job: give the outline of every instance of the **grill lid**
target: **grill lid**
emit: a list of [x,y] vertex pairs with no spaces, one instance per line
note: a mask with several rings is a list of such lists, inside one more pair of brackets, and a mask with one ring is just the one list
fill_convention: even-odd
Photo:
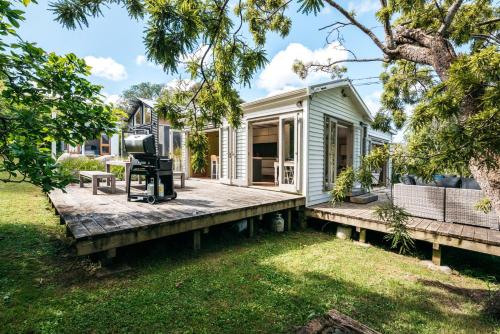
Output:
[[125,138],[125,148],[128,153],[133,154],[154,155],[156,154],[155,143],[153,134],[135,134],[129,136]]

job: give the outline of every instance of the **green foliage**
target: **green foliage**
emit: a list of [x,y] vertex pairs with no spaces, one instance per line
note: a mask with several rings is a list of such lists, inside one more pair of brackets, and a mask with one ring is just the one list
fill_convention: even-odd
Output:
[[[96,159],[91,158],[83,156],[81,157],[72,157],[64,160],[58,163],[59,170],[62,174],[66,175],[70,175],[73,177],[73,181],[77,181],[78,173],[80,171],[105,171],[105,163]],[[111,166],[111,172],[115,175],[118,180],[124,180],[124,172],[125,170],[123,166]]]
[[346,198],[347,194],[351,191],[353,186],[356,179],[355,173],[352,167],[348,167],[340,173],[335,181],[333,188],[330,192],[331,197],[331,201],[334,205],[342,202]]
[[298,2],[301,6],[300,5],[299,11],[300,11],[306,14],[310,14],[311,13],[315,15],[318,15],[323,8],[324,4],[323,0],[299,0]]
[[190,134],[188,141],[188,146],[192,153],[191,156],[191,165],[193,168],[194,172],[205,172],[206,153],[208,150],[208,139],[205,133],[200,131]]
[[63,187],[72,180],[69,175],[60,173],[51,154],[51,142],[63,142],[75,146],[88,138],[93,138],[101,133],[111,133],[114,129],[115,118],[111,109],[102,102],[100,94],[100,86],[93,85],[84,77],[90,74],[88,66],[73,54],[59,56],[53,53],[48,53],[33,44],[24,41],[17,35],[16,30],[23,19],[23,12],[16,8],[8,1],[0,1],[0,35],[5,37],[0,41],[0,163],[1,181],[27,181],[41,187],[45,191]]
[[491,200],[489,198],[485,197],[484,198],[477,202],[474,207],[475,207],[475,209],[482,212],[486,214],[490,212],[492,208]]
[[79,171],[105,171],[105,166],[104,162],[94,159],[83,156],[84,157],[69,158],[62,161],[58,164],[61,172],[66,175],[72,175],[76,181]]
[[[411,135],[408,139],[406,155],[413,157],[406,162],[420,175],[429,177],[443,170],[448,170],[460,175],[465,175],[469,174],[468,166],[472,158],[476,160],[482,165],[490,169],[499,169],[500,139],[500,91],[496,85],[500,77],[500,54],[491,46],[469,56],[462,55],[454,62],[449,71],[449,77],[447,81],[437,85],[422,96],[420,103],[415,108],[409,127]],[[471,96],[475,96],[474,107],[479,106],[471,115],[464,115],[462,111],[464,100]]]
[[121,96],[127,100],[131,100],[135,98],[154,99],[159,97],[164,85],[147,82],[143,82],[138,84],[133,85],[122,92]]
[[[472,160],[489,169],[499,169],[500,138],[500,91],[497,86],[500,79],[500,56],[497,45],[487,36],[497,34],[500,28],[500,22],[483,23],[499,16],[500,10],[487,0],[478,0],[465,3],[460,7],[445,36],[454,48],[461,47],[460,53],[453,61],[444,76],[438,77],[435,68],[417,61],[399,60],[388,62],[385,72],[380,75],[385,88],[381,99],[382,109],[375,119],[374,127],[387,131],[391,122],[398,130],[407,125],[407,144],[406,158],[415,174],[428,178],[439,171],[446,170],[462,175],[470,173],[468,166]],[[384,10],[397,17],[393,26],[404,23],[405,27],[419,29],[428,32],[436,32],[441,25],[443,18],[452,1],[422,1],[418,2],[396,1]],[[384,14],[382,10],[378,15],[380,20]]]
[[384,236],[384,239],[390,241],[392,249],[399,248],[399,253],[402,254],[411,253],[415,247],[414,242],[407,228],[408,214],[404,209],[396,205],[391,201],[387,201],[375,207],[375,215],[381,220],[390,226],[389,229],[389,233]]
[[[177,73],[179,65],[184,65],[189,76],[188,80],[199,83],[194,89],[181,90],[165,93],[166,97],[161,98],[158,108],[177,128],[184,126],[189,127],[196,138],[191,145],[198,149],[204,148],[201,130],[209,125],[219,126],[224,118],[235,128],[239,126],[242,114],[240,105],[241,101],[236,86],[250,86],[251,77],[268,62],[263,46],[268,32],[275,32],[284,37],[289,33],[291,21],[284,13],[289,4],[287,0],[264,1],[242,1],[237,4],[232,14],[230,0],[187,1],[183,0],[166,1],[98,0],[94,1],[80,0],[58,0],[50,5],[56,16],[56,20],[71,29],[89,25],[88,18],[102,16],[102,9],[110,5],[125,5],[131,17],[147,17],[144,36],[144,41],[148,60],[160,65],[169,74]],[[253,43],[243,31],[244,26],[248,28],[253,38]],[[197,158],[193,159],[193,163],[198,163],[203,152],[197,152]],[[198,165],[192,165],[196,170],[203,167]]]
[[362,188],[366,190],[370,190],[372,185],[372,172],[381,168],[388,161],[390,154],[390,150],[388,144],[380,147],[375,148],[368,154],[363,157],[359,168],[355,170],[351,167],[347,168],[338,175],[333,188],[330,192],[332,204],[337,204],[343,201],[352,189],[355,182],[359,182]]

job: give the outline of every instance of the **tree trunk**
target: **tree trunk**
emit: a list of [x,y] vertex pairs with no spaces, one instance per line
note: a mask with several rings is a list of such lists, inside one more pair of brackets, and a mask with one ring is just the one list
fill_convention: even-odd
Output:
[[[471,172],[475,179],[479,184],[484,194],[491,200],[492,208],[500,218],[500,170],[486,170],[486,168],[481,168],[475,159],[472,159],[469,165]],[[499,158],[496,160],[500,160],[500,156]]]

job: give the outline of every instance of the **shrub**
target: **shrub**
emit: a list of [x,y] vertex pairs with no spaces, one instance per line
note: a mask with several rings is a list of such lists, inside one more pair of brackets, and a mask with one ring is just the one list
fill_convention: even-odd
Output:
[[388,224],[389,224],[389,233],[383,238],[390,242],[392,249],[399,248],[399,254],[413,253],[412,252],[415,246],[412,238],[407,228],[408,214],[404,209],[396,205],[391,201],[387,201],[375,207],[375,215],[381,220]]
[[111,174],[112,172],[115,176],[117,180],[124,180],[124,176],[125,168],[122,166],[111,166]]
[[105,166],[104,162],[103,162],[83,156],[81,157],[73,158],[69,158],[64,160],[59,163],[59,167],[61,172],[67,174],[71,174],[76,180],[78,176],[79,171],[105,171]]

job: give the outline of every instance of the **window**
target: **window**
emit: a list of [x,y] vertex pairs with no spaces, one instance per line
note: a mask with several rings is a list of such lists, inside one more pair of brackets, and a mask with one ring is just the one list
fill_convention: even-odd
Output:
[[152,115],[152,111],[151,108],[147,107],[144,112],[144,124],[151,124]]
[[182,165],[182,137],[181,132],[175,131],[172,134],[172,155],[174,171],[182,171],[183,166]]
[[169,155],[170,151],[170,126],[164,125],[159,125],[158,145],[160,154],[164,156],[165,156]]
[[109,155],[110,153],[110,140],[108,135],[104,134],[101,136],[100,155]]
[[138,125],[142,124],[142,115],[140,107],[136,112],[134,118],[134,125]]
[[326,191],[331,190],[335,181],[336,171],[336,131],[337,125],[336,121],[332,117],[325,115],[324,120],[324,190]]

